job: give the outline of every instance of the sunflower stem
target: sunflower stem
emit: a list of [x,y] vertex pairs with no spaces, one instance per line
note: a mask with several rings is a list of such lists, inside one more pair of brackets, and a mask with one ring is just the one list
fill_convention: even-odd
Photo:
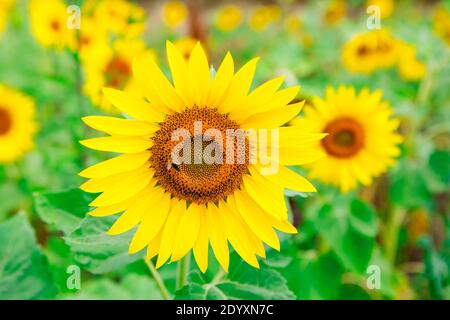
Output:
[[406,212],[403,208],[394,207],[389,213],[388,219],[386,223],[385,229],[383,233],[383,239],[384,249],[385,255],[387,259],[391,264],[395,264],[398,246],[398,238],[401,226],[405,216]]
[[164,282],[159,273],[156,269],[155,266],[151,260],[147,263],[147,264],[152,276],[156,283],[163,299],[166,300],[171,300],[171,297],[164,283]]
[[188,253],[185,257],[178,262],[177,277],[177,290],[180,289],[185,286],[187,279],[190,267],[190,254]]

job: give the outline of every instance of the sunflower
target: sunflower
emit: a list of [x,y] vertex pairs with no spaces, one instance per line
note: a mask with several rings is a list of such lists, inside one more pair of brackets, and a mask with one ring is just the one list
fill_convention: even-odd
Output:
[[[200,270],[205,272],[208,265],[208,247],[210,242],[214,254],[224,270],[228,270],[229,258],[228,241],[245,261],[255,267],[259,266],[257,256],[266,257],[263,242],[278,251],[281,247],[275,229],[287,233],[296,233],[296,229],[288,222],[288,213],[284,197],[284,188],[302,192],[314,192],[315,188],[305,179],[285,166],[309,163],[324,156],[315,145],[325,134],[305,132],[303,127],[280,127],[300,112],[303,103],[288,104],[296,97],[299,87],[278,90],[284,78],[269,80],[249,93],[258,59],[251,60],[235,73],[232,56],[228,53],[212,79],[206,55],[200,44],[196,45],[187,63],[174,44],[167,42],[167,55],[173,83],[166,78],[153,60],[148,57],[135,60],[132,74],[139,85],[141,94],[131,94],[108,88],[104,89],[105,98],[127,115],[126,119],[94,116],[82,119],[92,128],[111,135],[80,141],[84,146],[96,150],[123,153],[117,157],[95,165],[79,174],[91,179],[80,187],[86,192],[101,193],[90,205],[96,208],[89,214],[100,217],[124,212],[109,230],[110,235],[120,234],[138,226],[129,248],[129,253],[135,253],[147,247],[147,260],[159,255],[155,264],[160,267],[165,263],[179,260],[192,249]],[[264,148],[249,135],[241,135],[240,142],[233,138],[237,132],[252,132],[248,129],[278,133],[279,140],[270,138],[269,144],[274,147],[273,152],[260,153]],[[223,161],[208,162],[201,155],[211,149]],[[181,144],[183,153],[190,161],[177,161],[172,152]],[[269,162],[275,165],[276,171],[264,172]],[[181,140],[172,138],[181,130]],[[258,153],[257,158],[265,161],[249,161]]]
[[227,32],[231,31],[237,28],[240,24],[242,19],[242,15],[241,11],[239,7],[235,5],[229,5],[220,9],[216,17],[216,25],[218,29],[222,31]]
[[102,0],[98,5],[92,4],[88,5],[94,9],[93,16],[99,27],[116,35],[127,37],[137,37],[142,34],[145,28],[145,11],[138,5],[128,1],[122,0]]
[[439,7],[435,12],[433,19],[433,24],[434,30],[449,46],[450,44],[450,12],[443,7]]
[[50,47],[59,50],[63,49],[68,45],[72,31],[67,26],[67,15],[65,3],[61,0],[50,0],[46,1],[36,0],[31,0],[29,4],[29,10],[31,25],[31,30],[39,44],[45,47]]
[[380,12],[380,17],[383,19],[387,18],[391,16],[394,10],[394,1],[392,0],[367,0],[366,3],[367,7],[372,6],[376,6],[379,8]]
[[107,57],[103,56],[108,52],[108,36],[105,30],[97,27],[96,21],[91,17],[83,17],[79,30],[72,30],[72,36],[70,37],[69,46],[72,51],[77,51],[79,54],[82,61],[87,61],[91,63],[101,63]]
[[357,95],[352,87],[340,86],[338,90],[327,88],[324,100],[316,96],[313,100],[313,106],[305,106],[305,117],[295,119],[292,123],[312,131],[318,130],[328,133],[327,137],[321,141],[318,145],[328,156],[308,166],[310,170],[309,177],[340,187],[342,192],[347,192],[356,187],[358,181],[367,186],[371,184],[373,178],[386,171],[388,167],[394,163],[394,158],[400,154],[399,144],[403,138],[395,132],[399,125],[399,120],[391,118],[392,110],[388,103],[382,100],[382,92],[378,90],[372,93],[368,89],[364,89]]
[[139,40],[124,39],[114,41],[112,48],[104,46],[99,46],[95,48],[96,55],[90,56],[84,61],[84,65],[86,76],[86,80],[83,89],[84,93],[89,97],[94,105],[106,111],[117,111],[113,107],[102,95],[102,89],[104,86],[129,91],[134,91],[136,87],[135,82],[132,78],[132,62],[134,57],[139,57],[143,55],[149,55],[154,56],[155,54],[152,50],[146,49],[145,43]]
[[0,35],[5,30],[9,14],[9,13],[11,9],[14,5],[15,4],[15,0],[2,0],[4,1],[0,2]]
[[427,69],[425,64],[416,58],[416,51],[415,47],[409,44],[399,40],[399,55],[401,58],[398,62],[398,70],[401,77],[406,80],[411,81],[417,81],[422,79],[425,77]]
[[342,61],[347,70],[354,73],[371,73],[376,70],[393,66],[398,60],[398,41],[386,30],[382,29],[380,30],[375,30],[359,34],[356,35],[345,44],[342,51]]
[[266,5],[262,6],[259,6],[254,9],[250,17],[249,24],[251,29],[255,31],[262,31],[266,29],[269,25],[277,21],[281,18],[281,8],[277,5]]
[[346,14],[347,8],[346,4],[344,0],[333,0],[328,3],[328,4],[323,16],[323,19],[327,25],[335,25],[341,21],[345,16]]
[[34,144],[32,138],[37,129],[37,125],[34,120],[35,116],[35,105],[33,100],[17,91],[0,84],[0,163],[7,163],[12,162],[23,156],[27,152],[33,148]]
[[163,13],[162,15],[164,24],[171,28],[176,28],[185,21],[188,15],[188,9],[184,2],[176,0],[172,0],[167,2],[163,7]]
[[283,25],[284,23],[284,29],[289,33],[293,35],[298,35],[300,32],[302,28],[303,24],[303,22],[297,14],[294,13],[290,13],[285,19]]

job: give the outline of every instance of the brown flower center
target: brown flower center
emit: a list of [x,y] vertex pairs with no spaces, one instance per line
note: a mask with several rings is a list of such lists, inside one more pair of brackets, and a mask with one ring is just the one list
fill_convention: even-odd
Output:
[[10,115],[8,111],[4,108],[0,106],[0,135],[4,135],[7,134],[10,130],[12,126],[12,120]]
[[114,88],[121,89],[125,86],[126,82],[130,79],[132,72],[130,64],[122,58],[118,57],[114,57],[108,64],[105,71],[106,82],[106,86]]
[[364,145],[364,130],[360,124],[351,118],[339,118],[328,124],[324,130],[329,135],[322,140],[322,145],[328,154],[335,157],[342,158],[350,157],[358,153]]
[[214,109],[203,107],[194,107],[183,112],[170,115],[161,125],[160,129],[153,138],[154,144],[151,149],[151,161],[152,167],[155,171],[155,177],[163,188],[172,195],[184,200],[201,204],[223,200],[239,188],[242,182],[242,177],[247,171],[249,159],[249,143],[237,123],[229,119],[227,115],[220,114]]
[[61,29],[61,25],[59,21],[57,20],[52,20],[50,26],[53,31],[57,32]]

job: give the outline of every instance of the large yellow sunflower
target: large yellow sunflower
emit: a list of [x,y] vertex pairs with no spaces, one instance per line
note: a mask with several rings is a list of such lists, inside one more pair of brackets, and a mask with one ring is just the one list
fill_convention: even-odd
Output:
[[[278,78],[266,82],[249,93],[258,59],[253,59],[235,73],[232,55],[228,53],[213,78],[204,50],[197,42],[188,62],[173,44],[167,42],[167,53],[173,84],[166,78],[153,60],[148,57],[134,60],[133,75],[140,88],[140,96],[108,88],[104,89],[105,97],[126,115],[126,119],[94,116],[82,119],[91,127],[110,135],[80,142],[90,149],[122,153],[117,157],[95,165],[79,174],[91,179],[80,187],[87,192],[102,193],[90,205],[95,208],[90,214],[94,216],[106,216],[124,212],[109,230],[110,235],[120,234],[138,226],[129,248],[131,254],[147,248],[147,260],[157,255],[157,267],[180,259],[192,249],[199,268],[204,272],[208,265],[208,242],[224,270],[228,270],[229,258],[228,241],[245,261],[255,267],[259,266],[257,256],[266,257],[263,242],[278,251],[280,245],[275,229],[288,233],[296,233],[296,229],[289,223],[284,194],[285,188],[301,192],[314,192],[315,188],[305,179],[285,166],[307,164],[322,157],[323,153],[318,150],[317,143],[325,134],[306,132],[301,126],[281,127],[300,112],[303,103],[288,104],[296,97],[299,87],[278,90],[284,79]],[[263,146],[264,139],[255,140],[255,135],[246,134],[234,139],[238,131],[265,133],[269,129],[269,150]],[[182,152],[190,161],[179,161],[172,155],[181,142]],[[205,156],[211,148],[222,161],[207,162]]]
[[45,47],[49,47],[60,50],[67,46],[69,42],[71,34],[71,30],[67,26],[68,15],[67,12],[67,7],[63,0],[50,0],[46,1],[36,0],[31,0],[29,3],[29,10],[31,26],[31,29],[38,43]]
[[316,97],[313,100],[313,106],[305,108],[305,117],[294,119],[293,124],[301,126],[313,131],[317,130],[330,134],[317,145],[329,156],[309,165],[309,176],[339,187],[344,193],[356,187],[358,181],[367,186],[372,183],[372,179],[385,171],[388,167],[394,163],[394,158],[400,154],[399,144],[403,138],[395,132],[399,125],[399,120],[391,118],[392,110],[388,103],[382,100],[382,91],[376,91],[371,93],[365,88],[357,95],[352,87],[341,86],[338,90],[328,88],[324,99]]
[[34,101],[17,91],[0,84],[0,163],[7,163],[15,161],[22,156],[34,146],[33,140],[33,136],[37,129],[37,125],[35,121],[35,106]]
[[376,70],[390,67],[397,63],[398,59],[398,44],[396,40],[387,30],[382,29],[380,30],[374,30],[359,34],[356,35],[345,44],[342,51],[342,61],[347,70],[354,73],[371,73]]

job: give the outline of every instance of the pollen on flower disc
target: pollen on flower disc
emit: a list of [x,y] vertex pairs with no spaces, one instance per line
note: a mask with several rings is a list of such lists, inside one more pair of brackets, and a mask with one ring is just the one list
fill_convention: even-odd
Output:
[[[160,185],[173,196],[192,202],[200,204],[222,200],[239,188],[242,182],[242,177],[247,171],[249,156],[249,144],[247,138],[239,140],[234,134],[240,130],[239,124],[229,119],[228,115],[221,114],[215,109],[203,107],[194,107],[183,112],[170,115],[160,126],[153,139],[154,144],[151,148],[151,164],[155,172],[155,177]],[[181,157],[185,150],[189,150],[189,161],[179,162],[173,160],[172,152],[181,142],[183,147],[180,152]],[[173,139],[173,133],[184,128],[189,135],[179,139]],[[205,161],[205,154],[209,154],[223,160],[221,162],[213,161]],[[232,154],[233,162],[227,161],[227,152]],[[210,136],[211,131],[220,132],[219,136]],[[199,124],[201,124],[201,128],[199,132]]]

